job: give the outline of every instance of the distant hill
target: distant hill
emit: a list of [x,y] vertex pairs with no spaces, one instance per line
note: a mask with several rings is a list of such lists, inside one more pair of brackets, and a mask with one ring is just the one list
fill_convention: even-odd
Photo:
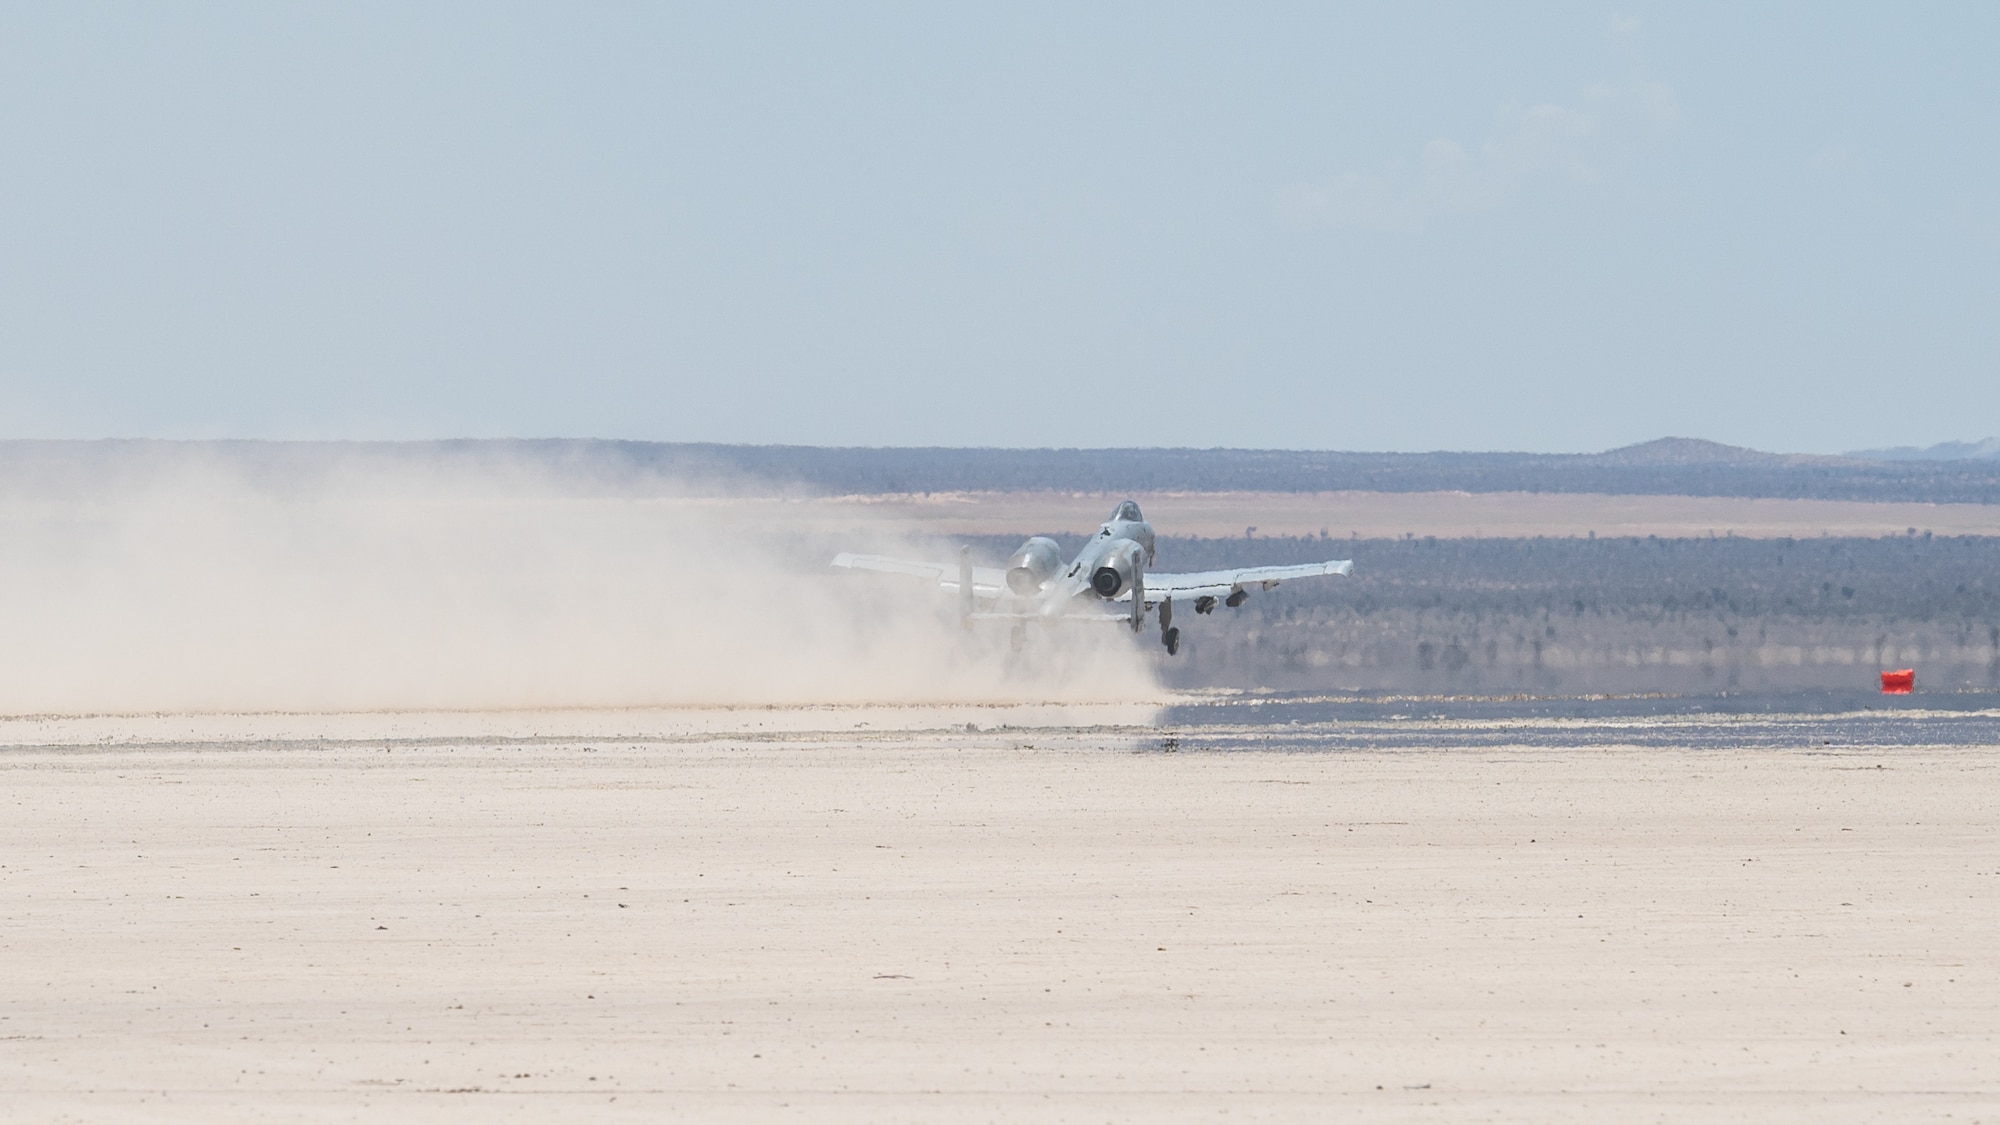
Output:
[[1841,464],[1846,459],[1819,455],[1770,453],[1693,438],[1667,437],[1599,453],[1580,456],[1580,462],[1600,466],[1725,466],[1767,468]]
[[1179,448],[1129,449],[852,448],[684,444],[578,439],[340,442],[0,441],[0,494],[53,496],[119,481],[139,487],[170,468],[222,467],[270,487],[303,486],[338,473],[448,472],[481,488],[506,490],[529,480],[581,495],[753,486],[832,494],[878,494],[1021,489],[1129,493],[1184,491],[1504,491],[2000,503],[2000,457],[1968,460],[1888,460],[1769,453],[1687,438],[1666,438],[1596,454],[1476,452],[1393,453]]
[[1945,442],[1927,447],[1903,447],[1858,451],[1848,454],[1850,458],[1884,461],[1944,461],[2000,459],[2000,438],[1990,437],[1976,442]]

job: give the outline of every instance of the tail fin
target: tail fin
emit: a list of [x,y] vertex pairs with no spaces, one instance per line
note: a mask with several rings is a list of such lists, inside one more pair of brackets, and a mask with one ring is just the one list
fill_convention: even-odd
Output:
[[962,546],[959,555],[959,577],[958,588],[961,625],[963,629],[970,630],[976,606],[970,546]]
[[1131,600],[1131,628],[1136,633],[1143,630],[1146,611],[1146,599],[1144,573],[1144,561],[1135,550],[1133,562]]

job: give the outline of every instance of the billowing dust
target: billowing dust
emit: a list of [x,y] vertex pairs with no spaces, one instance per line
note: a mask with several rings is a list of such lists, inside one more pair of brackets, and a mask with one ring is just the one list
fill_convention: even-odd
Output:
[[263,477],[241,465],[185,459],[139,479],[65,480],[60,489],[10,487],[0,497],[0,714],[538,708],[671,705],[1142,700],[1160,696],[1146,642],[1113,625],[1034,630],[1016,653],[1006,625],[962,631],[949,593],[920,582],[830,570],[833,549],[891,550],[949,560],[948,544],[912,542],[895,524],[859,513],[850,535],[786,520],[782,504],[744,505],[710,481],[698,489],[554,483],[528,467],[335,466],[309,476]]

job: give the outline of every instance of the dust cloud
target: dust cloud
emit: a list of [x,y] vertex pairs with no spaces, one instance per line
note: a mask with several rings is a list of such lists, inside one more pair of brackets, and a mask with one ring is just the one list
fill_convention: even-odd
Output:
[[914,543],[895,524],[859,512],[841,536],[786,519],[784,502],[747,503],[743,485],[557,479],[533,464],[377,464],[333,458],[310,473],[267,474],[238,460],[190,454],[131,471],[93,473],[88,466],[0,481],[0,714],[477,709],[715,705],[1149,700],[1160,695],[1147,647],[1123,630],[1093,626],[1034,633],[1024,652],[1011,652],[1005,627],[961,631],[948,593],[888,576],[833,573],[825,563],[840,546],[951,558],[942,545]]

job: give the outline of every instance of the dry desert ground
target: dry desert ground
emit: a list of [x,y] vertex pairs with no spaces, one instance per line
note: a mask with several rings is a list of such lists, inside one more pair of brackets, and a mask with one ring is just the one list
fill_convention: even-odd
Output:
[[1175,751],[1131,709],[990,709],[517,715],[158,717],[1,721],[0,1118],[9,1121],[1913,1121],[2000,1121],[2000,747],[1707,746],[1697,749],[1619,744],[1457,746],[1448,728],[1420,749]]
[[[1600,536],[1706,537],[1732,535],[1754,538],[1900,535],[1911,529],[1943,535],[2000,535],[2000,506],[1980,504],[1559,493],[1376,492],[1351,491],[1310,493],[1238,492],[1142,494],[1146,514],[1162,534],[1222,538],[1241,536],[1253,525],[1261,536],[1317,536],[1323,531],[1334,538]],[[860,512],[893,517],[902,525],[943,536],[1087,531],[1100,523],[1122,496],[1096,493],[1006,492],[837,497],[789,504],[807,519],[833,524]]]

